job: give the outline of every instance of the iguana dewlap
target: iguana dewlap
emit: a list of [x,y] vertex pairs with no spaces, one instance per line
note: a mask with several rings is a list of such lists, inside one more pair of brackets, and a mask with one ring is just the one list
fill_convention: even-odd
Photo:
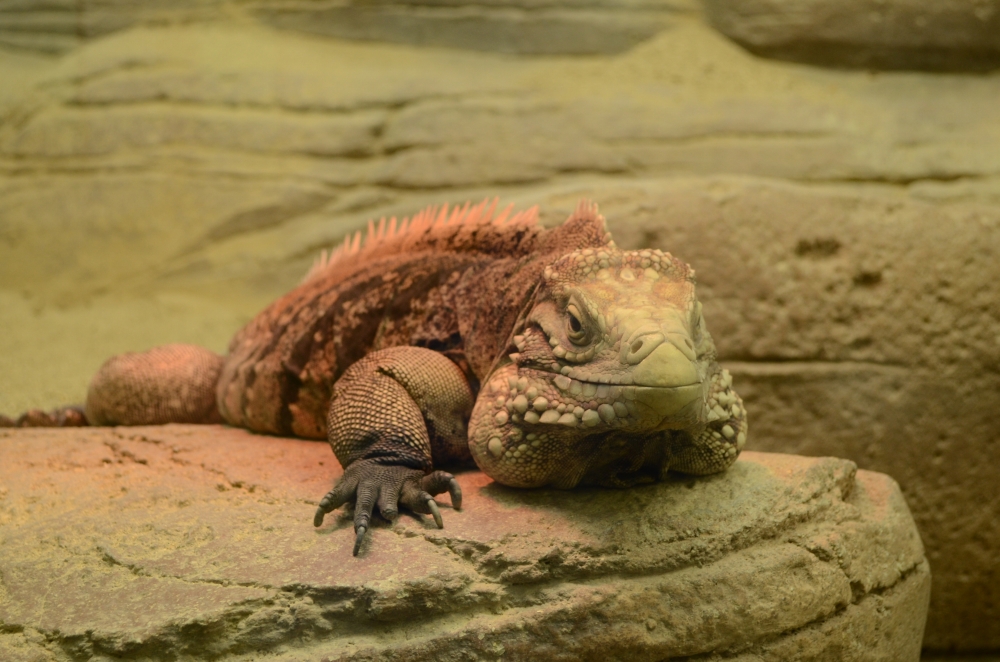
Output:
[[195,346],[172,345],[110,359],[92,380],[86,406],[87,420],[98,425],[223,421],[258,432],[328,439],[346,473],[321,502],[315,520],[348,501],[355,501],[356,554],[375,507],[388,519],[396,516],[399,504],[442,520],[432,496],[449,489],[456,508],[462,496],[452,476],[434,468],[472,458],[484,472],[500,483],[518,487],[596,485],[619,487],[661,478],[670,470],[699,475],[722,471],[735,461],[747,438],[747,415],[726,371],[720,368],[695,295],[694,271],[682,261],[658,250],[623,251],[616,248],[595,205],[583,202],[562,226],[546,230],[537,225],[535,209],[509,217],[483,205],[453,211],[428,209],[408,222],[372,225],[364,243],[358,234],[329,257],[320,260],[301,285],[271,305],[235,336],[225,359]]

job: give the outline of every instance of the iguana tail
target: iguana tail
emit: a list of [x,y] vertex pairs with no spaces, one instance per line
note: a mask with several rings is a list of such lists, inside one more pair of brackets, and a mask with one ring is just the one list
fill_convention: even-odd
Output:
[[7,427],[77,427],[89,425],[82,406],[63,406],[47,412],[40,409],[31,409],[15,419],[0,415],[0,428]]
[[169,344],[138,353],[127,353],[115,356],[106,361],[90,381],[85,407],[62,407],[49,412],[34,409],[14,420],[0,416],[0,426],[29,427],[59,427],[89,425],[107,426],[118,425],[154,425],[170,423],[209,423],[222,422],[216,402],[216,388],[223,365],[223,358],[209,350],[193,345]]
[[119,354],[105,362],[92,379],[88,389],[85,411],[88,422],[92,425],[154,425],[170,423],[200,423],[221,422],[216,401],[216,388],[223,365],[222,357],[202,347],[184,344],[170,344],[153,348],[145,352]]

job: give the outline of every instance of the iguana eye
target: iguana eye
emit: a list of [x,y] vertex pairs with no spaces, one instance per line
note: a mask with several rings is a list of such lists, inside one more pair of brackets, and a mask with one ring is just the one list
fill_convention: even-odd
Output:
[[567,308],[567,335],[570,341],[577,345],[584,344],[587,340],[587,334],[581,321],[582,316],[578,308],[571,303]]

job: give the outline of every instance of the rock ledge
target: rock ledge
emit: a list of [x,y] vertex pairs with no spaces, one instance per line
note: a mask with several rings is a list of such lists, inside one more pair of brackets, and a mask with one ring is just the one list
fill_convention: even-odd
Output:
[[931,580],[921,541],[895,481],[882,474],[858,471],[851,461],[748,452],[724,475],[695,480],[683,478],[630,490],[525,491],[499,487],[478,471],[460,475],[466,506],[462,512],[444,510],[446,529],[437,531],[430,520],[404,516],[395,524],[376,527],[361,557],[351,558],[351,523],[346,517],[331,517],[319,531],[310,526],[314,505],[340,470],[326,444],[261,436],[217,426],[0,431],[0,658],[14,662],[81,659],[467,660],[508,659],[557,660],[646,660],[719,654],[739,660],[835,659],[918,660]]

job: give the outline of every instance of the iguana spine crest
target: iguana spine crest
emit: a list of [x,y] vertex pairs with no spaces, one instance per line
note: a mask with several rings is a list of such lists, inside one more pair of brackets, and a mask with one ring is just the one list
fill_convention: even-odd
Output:
[[[366,235],[360,229],[352,235],[348,234],[340,245],[328,252],[323,250],[301,282],[306,283],[325,274],[333,267],[341,268],[360,263],[377,253],[379,257],[396,254],[402,254],[432,248],[442,249],[457,248],[463,235],[485,225],[501,226],[510,225],[534,226],[538,219],[538,207],[534,206],[511,215],[514,205],[508,205],[496,216],[498,197],[472,206],[468,201],[464,205],[453,207],[450,213],[448,204],[428,206],[411,217],[406,217],[398,224],[395,215],[388,220],[383,216],[377,224],[369,219]],[[447,232],[458,228],[462,233]]]

